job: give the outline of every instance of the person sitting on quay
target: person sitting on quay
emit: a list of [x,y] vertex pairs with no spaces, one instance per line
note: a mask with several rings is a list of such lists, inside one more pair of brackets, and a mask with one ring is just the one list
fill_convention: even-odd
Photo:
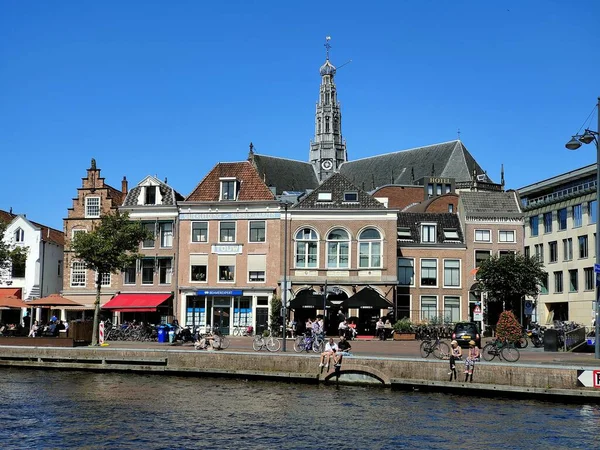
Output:
[[36,320],[31,327],[28,337],[36,337],[37,334],[39,329],[39,321]]
[[452,378],[457,379],[456,364],[456,360],[461,360],[462,356],[462,349],[458,344],[456,340],[451,340],[451,351],[449,359],[450,361],[450,372],[447,374],[451,376],[449,381],[452,381]]
[[480,360],[480,349],[476,346],[476,342],[472,339],[469,343],[469,348],[468,355],[465,361],[465,381],[466,383],[469,377],[471,383],[473,380],[473,373],[475,362]]
[[351,356],[351,346],[349,342],[347,340],[345,336],[341,336],[340,339],[339,343],[337,344],[338,350],[338,354],[342,356]]
[[339,349],[333,338],[330,338],[326,345],[324,350],[321,354],[320,362],[319,366],[320,368],[325,367],[328,371],[329,367],[330,357]]

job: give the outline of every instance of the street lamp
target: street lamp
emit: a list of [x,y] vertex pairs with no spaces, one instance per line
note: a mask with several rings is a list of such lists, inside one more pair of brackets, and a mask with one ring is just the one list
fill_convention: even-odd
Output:
[[283,204],[285,212],[284,217],[284,253],[283,276],[282,308],[283,324],[283,339],[282,352],[286,352],[287,323],[287,267],[288,251],[287,247],[288,237],[287,214],[289,203],[290,202],[284,201]]
[[577,150],[582,144],[589,144],[595,141],[596,147],[596,203],[596,263],[594,269],[596,276],[595,301],[596,299],[595,312],[595,358],[600,360],[600,317],[599,313],[600,305],[600,287],[598,281],[598,274],[600,271],[600,183],[600,144],[599,140],[600,124],[600,96],[597,100],[598,126],[597,131],[593,131],[589,129],[585,129],[584,133],[575,135],[572,138],[565,146],[568,150]]

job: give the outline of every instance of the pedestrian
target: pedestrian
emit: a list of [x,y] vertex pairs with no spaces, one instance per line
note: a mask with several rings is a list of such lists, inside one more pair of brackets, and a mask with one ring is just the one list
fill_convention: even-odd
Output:
[[448,374],[450,377],[449,381],[455,380],[457,379],[456,364],[456,360],[461,360],[462,356],[462,349],[458,344],[456,340],[452,340],[451,343],[450,366],[450,371]]
[[465,383],[468,379],[471,383],[473,380],[473,373],[475,362],[480,360],[480,350],[477,346],[475,341],[471,340],[469,343],[469,348],[468,355],[465,361]]
[[384,331],[385,325],[381,317],[380,317],[377,323],[376,324],[376,333],[377,337],[381,340],[385,340],[385,329]]

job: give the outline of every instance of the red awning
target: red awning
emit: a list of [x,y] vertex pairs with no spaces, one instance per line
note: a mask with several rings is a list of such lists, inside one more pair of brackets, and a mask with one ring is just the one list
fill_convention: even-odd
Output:
[[108,309],[120,312],[157,312],[157,307],[172,297],[172,294],[119,294],[102,306],[103,309]]

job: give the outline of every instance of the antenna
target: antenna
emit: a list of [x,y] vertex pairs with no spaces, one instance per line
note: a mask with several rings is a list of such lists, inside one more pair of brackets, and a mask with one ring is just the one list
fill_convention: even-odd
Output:
[[460,139],[461,132],[459,127],[457,131],[458,139],[459,141]]
[[343,67],[352,62],[352,59],[349,60],[343,64],[337,67],[336,70],[338,70]]

